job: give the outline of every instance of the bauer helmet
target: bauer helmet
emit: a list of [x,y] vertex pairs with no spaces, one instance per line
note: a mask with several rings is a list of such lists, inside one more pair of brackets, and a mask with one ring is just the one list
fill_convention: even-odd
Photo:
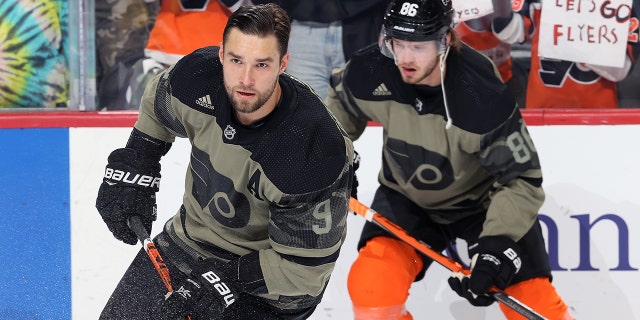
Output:
[[452,28],[454,9],[453,11],[451,0],[394,0],[389,5],[385,14],[381,34],[378,40],[381,53],[386,56],[395,59],[391,43],[391,38],[408,41],[426,41],[437,40],[439,53],[443,53],[446,47],[445,40],[446,33]]
[[384,18],[384,31],[387,37],[409,41],[426,41],[438,39],[441,33],[443,28],[451,28],[453,19],[453,10],[451,0],[394,0],[388,8]]

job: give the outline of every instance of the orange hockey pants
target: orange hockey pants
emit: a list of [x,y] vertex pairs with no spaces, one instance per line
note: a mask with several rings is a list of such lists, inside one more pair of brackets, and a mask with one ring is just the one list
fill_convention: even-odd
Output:
[[[393,238],[378,236],[368,241],[366,245],[360,249],[358,257],[351,267],[348,277],[348,289],[353,305],[354,316],[356,320],[365,319],[369,320],[378,319],[397,319],[408,320],[413,319],[411,315],[405,308],[405,303],[408,297],[410,287],[423,267],[422,257],[409,245]],[[556,320],[568,320],[573,319],[568,312],[568,308],[547,278],[533,278],[508,287],[505,291],[510,295],[529,306],[549,319]],[[501,310],[509,320],[526,319],[504,305],[500,304]]]

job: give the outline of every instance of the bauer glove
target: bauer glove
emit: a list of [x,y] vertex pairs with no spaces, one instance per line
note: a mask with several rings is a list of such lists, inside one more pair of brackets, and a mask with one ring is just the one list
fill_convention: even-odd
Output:
[[515,274],[519,272],[521,265],[520,251],[518,245],[512,240],[505,236],[489,236],[480,238],[477,243],[469,246],[469,253],[472,257],[471,274],[467,276],[457,273],[452,274],[448,281],[451,288],[459,295],[470,301],[473,306],[487,306],[493,303],[495,300],[486,294],[493,285],[502,290],[509,286]]
[[135,214],[139,216],[146,230],[150,234],[153,221],[155,221],[157,216],[156,198],[155,194],[159,189],[160,177],[160,161],[139,157],[135,149],[127,148],[122,148],[114,150],[109,156],[102,184],[100,186],[96,203],[96,207],[103,220],[116,239],[132,245],[137,244],[137,238],[135,234],[128,226],[128,219]]
[[[241,292],[251,292],[256,288],[264,285],[259,259],[259,253],[256,251],[229,262],[224,262],[216,258],[207,258],[196,263],[189,277],[174,282],[173,291],[166,299],[162,313],[171,317],[175,318],[189,314],[194,319],[215,319],[222,318],[221,314],[239,300]],[[249,266],[249,270],[240,266]]]

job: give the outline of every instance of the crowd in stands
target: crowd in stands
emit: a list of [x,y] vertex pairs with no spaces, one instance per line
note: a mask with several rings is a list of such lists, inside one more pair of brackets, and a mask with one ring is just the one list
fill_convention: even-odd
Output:
[[[292,19],[292,31],[289,49],[292,57],[287,71],[310,85],[322,99],[326,97],[331,69],[344,65],[355,51],[377,41],[384,11],[390,0],[352,1],[310,1],[284,0],[275,1],[251,0],[95,0],[96,75],[97,105],[99,110],[137,109],[146,82],[159,71],[174,63],[181,57],[199,47],[219,44],[226,18],[240,6],[272,2],[277,3],[287,11]],[[628,16],[629,32],[624,64],[618,67],[538,57],[542,0],[493,0],[493,12],[484,16],[457,22],[455,29],[461,40],[491,58],[522,108],[640,108],[640,68],[634,66],[640,52],[637,1]],[[67,47],[68,25],[67,0],[4,0],[0,5],[0,108],[68,108],[69,82],[67,62],[69,51]]]

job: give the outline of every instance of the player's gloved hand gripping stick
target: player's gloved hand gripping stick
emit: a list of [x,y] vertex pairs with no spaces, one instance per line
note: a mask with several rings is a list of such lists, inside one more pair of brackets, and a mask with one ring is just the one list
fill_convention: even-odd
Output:
[[[136,235],[150,259],[168,291],[165,297],[168,297],[173,291],[173,289],[168,269],[154,243],[147,232],[139,216],[131,216],[128,222],[130,228]],[[187,316],[187,320],[191,320],[191,316]]]
[[[409,235],[406,231],[383,216],[352,197],[349,203],[349,209],[369,221],[377,225],[432,259],[436,262],[453,272],[458,272],[467,275],[471,274],[470,270],[465,268],[459,263],[450,258],[445,256],[434,250],[425,243],[420,241]],[[532,320],[547,320],[543,316],[523,303],[493,285],[487,294],[520,314],[526,318]]]

